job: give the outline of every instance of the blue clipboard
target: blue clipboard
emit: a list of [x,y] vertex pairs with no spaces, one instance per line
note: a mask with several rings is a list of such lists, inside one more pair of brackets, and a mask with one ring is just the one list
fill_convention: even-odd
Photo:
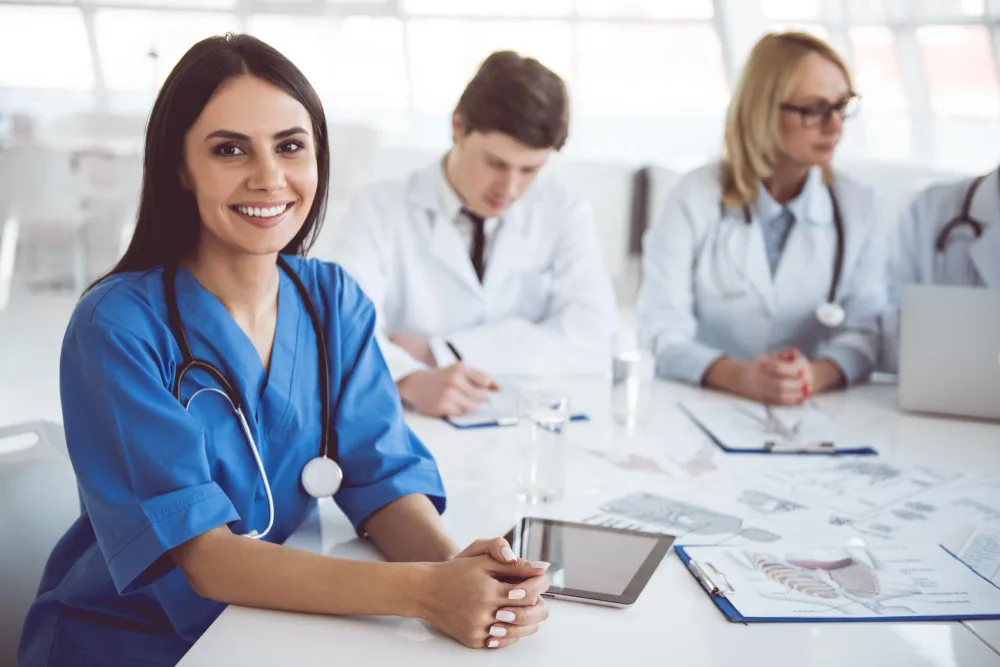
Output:
[[[995,614],[977,615],[908,616],[879,616],[824,618],[824,619],[796,617],[749,617],[742,615],[724,595],[709,589],[711,585],[701,578],[691,564],[691,556],[687,552],[685,547],[675,544],[674,549],[687,570],[709,596],[712,601],[729,622],[742,623],[830,623],[891,622],[964,621],[1000,619],[1000,609]],[[964,565],[966,564],[952,553],[942,546],[943,550]],[[987,579],[976,573],[983,580],[992,585]],[[694,547],[703,545],[688,545]]]
[[[477,419],[475,413],[464,417],[450,418],[449,416],[442,419],[457,429],[464,430],[515,426],[519,423],[517,417],[494,417],[483,419]],[[570,422],[589,421],[589,415],[582,413],[577,413],[570,416]]]
[[779,456],[786,455],[850,456],[869,455],[876,456],[878,451],[869,446],[841,447],[834,446],[827,448],[814,448],[802,449],[775,447],[771,449],[763,445],[759,448],[754,449],[743,447],[731,447],[717,438],[707,426],[681,402],[678,404],[682,411],[721,449],[727,453],[736,454],[763,454]]

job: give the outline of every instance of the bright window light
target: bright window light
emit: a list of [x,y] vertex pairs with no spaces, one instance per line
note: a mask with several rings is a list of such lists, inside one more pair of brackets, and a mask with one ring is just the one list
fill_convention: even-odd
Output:
[[912,0],[912,10],[917,18],[947,18],[983,16],[985,9],[985,0]]
[[761,0],[761,10],[768,19],[788,21],[815,21],[820,19],[822,15],[821,0]]
[[409,25],[409,39],[414,106],[419,111],[440,111],[453,109],[466,85],[484,59],[493,51],[508,49],[535,58],[567,80],[571,69],[572,37],[569,23],[558,21],[481,21],[440,19],[412,20]]
[[620,0],[613,2],[606,0],[576,0],[577,10],[581,16],[590,17],[625,17],[691,19],[711,19],[714,14],[711,0]]
[[579,28],[577,38],[579,57],[579,80],[574,88],[575,106],[587,114],[635,116],[652,115],[674,112],[722,111],[729,98],[720,47],[715,31],[710,26],[586,23]]
[[925,26],[917,29],[916,34],[922,55],[930,93],[932,110],[938,114],[948,116],[985,118],[1000,118],[1000,90],[998,84],[996,67],[988,32],[984,26]]
[[275,15],[251,16],[247,30],[280,51],[302,70],[321,97],[327,109],[405,111],[408,104],[402,25],[398,19],[355,16],[341,19],[326,17],[311,18]]
[[[170,8],[186,9],[197,8],[215,9],[222,10],[229,9],[236,6],[236,0],[127,0],[127,2],[121,4],[136,5],[147,5],[155,9]],[[84,4],[101,5],[101,0],[85,0]],[[121,0],[114,0],[106,4],[116,4]]]
[[78,8],[13,6],[0,6],[0,81],[0,87],[84,90],[92,88],[94,81],[92,59],[81,12]]
[[884,21],[886,16],[884,0],[848,0],[846,6],[848,18],[857,20]]
[[905,113],[909,107],[894,46],[893,32],[888,28],[878,26],[853,28],[848,32],[853,54],[853,75],[856,89],[862,96],[862,113],[869,111],[894,114]]
[[805,23],[791,23],[783,22],[781,23],[775,23],[770,26],[770,30],[778,32],[783,31],[793,31],[804,32],[817,37],[825,41],[829,41],[830,37],[830,30],[825,26],[817,24]]
[[111,90],[155,93],[181,56],[194,44],[207,37],[236,30],[236,17],[227,13],[108,9],[95,11],[95,29],[106,85]]
[[462,17],[469,16],[532,16],[546,17],[569,16],[572,11],[572,0],[404,0],[402,4],[404,11],[413,15],[448,16]]

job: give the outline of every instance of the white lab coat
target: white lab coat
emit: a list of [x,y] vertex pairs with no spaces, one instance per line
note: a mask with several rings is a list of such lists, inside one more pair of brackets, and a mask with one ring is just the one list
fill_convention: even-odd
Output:
[[436,188],[441,177],[440,160],[402,181],[375,184],[357,192],[331,239],[333,258],[352,274],[376,305],[379,341],[393,377],[397,380],[425,366],[387,339],[396,332],[410,332],[429,337],[437,364],[442,367],[455,361],[444,342],[452,342],[468,364],[494,375],[536,375],[605,372],[618,313],[609,276],[604,267],[589,206],[552,179],[541,177],[505,214],[490,251],[482,285],[474,272],[467,243],[463,242],[453,221],[444,218]]
[[901,217],[891,255],[889,306],[882,323],[882,357],[879,367],[890,372],[898,372],[899,308],[901,287],[905,284],[931,284],[1000,287],[1000,173],[994,169],[980,184],[970,208],[970,216],[984,225],[983,234],[976,240],[970,227],[964,225],[953,230],[944,253],[935,252],[936,240],[941,230],[961,213],[966,195],[974,179],[968,178],[953,182],[935,184],[916,194]]
[[672,192],[664,208],[644,236],[643,277],[637,308],[640,341],[655,354],[659,374],[698,384],[709,366],[723,355],[747,361],[759,354],[795,345],[808,357],[825,356],[839,365],[850,383],[862,379],[873,367],[878,349],[877,319],[886,301],[884,233],[878,221],[873,190],[837,172],[835,186],[845,232],[845,256],[837,297],[847,314],[843,324],[831,330],[818,322],[815,309],[827,299],[833,273],[836,239],[832,203],[818,167],[813,168],[803,189],[805,218],[793,224],[773,278],[768,264],[761,225],[752,209],[752,225],[746,225],[742,208],[722,207],[718,163],[712,163],[685,175]]

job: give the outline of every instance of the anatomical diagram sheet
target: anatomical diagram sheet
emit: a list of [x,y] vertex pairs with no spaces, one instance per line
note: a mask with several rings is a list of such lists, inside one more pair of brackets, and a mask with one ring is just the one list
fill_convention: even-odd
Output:
[[931,545],[912,547],[898,545],[873,547],[863,546],[817,547],[783,542],[746,546],[687,546],[686,551],[745,620],[875,620],[1000,618],[1000,590],[941,547]]

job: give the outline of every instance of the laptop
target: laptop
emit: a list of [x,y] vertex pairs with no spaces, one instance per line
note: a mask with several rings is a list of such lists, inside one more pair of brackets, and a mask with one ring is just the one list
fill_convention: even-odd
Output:
[[1000,289],[930,285],[904,285],[901,292],[899,377],[899,406],[907,410],[1000,420]]

